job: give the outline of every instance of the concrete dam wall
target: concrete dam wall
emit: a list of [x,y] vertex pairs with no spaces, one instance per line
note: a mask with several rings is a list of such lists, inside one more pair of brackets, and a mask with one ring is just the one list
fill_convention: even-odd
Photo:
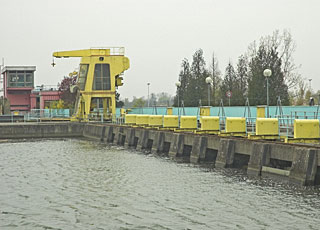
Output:
[[50,122],[46,123],[26,123],[4,124],[0,124],[0,139],[43,138],[83,137],[97,140],[106,143],[110,143],[128,148],[133,148],[139,151],[146,151],[161,155],[167,155],[172,158],[180,158],[185,161],[198,164],[204,163],[219,168],[244,168],[249,176],[262,176],[275,177],[301,185],[316,185],[320,184],[320,148],[317,146],[289,144],[279,142],[255,140],[249,140],[244,138],[228,137],[223,137],[215,135],[184,133],[177,133],[169,131],[141,128],[135,128],[128,126],[120,126],[108,124],[57,122]]
[[84,127],[84,137],[93,138],[105,142],[123,146],[126,148],[133,148],[139,151],[149,151],[153,153],[167,155],[173,158],[182,158],[193,163],[209,163],[218,168],[224,168],[228,167],[237,168],[246,168],[248,175],[255,176],[273,176],[287,180],[300,185],[313,185],[320,184],[320,148],[313,146],[290,144],[268,141],[255,141],[242,138],[226,137],[222,137],[215,135],[202,135],[190,133],[176,133],[169,131],[164,131],[141,128],[135,128],[127,126],[105,125],[97,125],[89,124]]
[[36,138],[48,138],[79,137],[83,137],[83,129],[85,124],[81,123],[59,122],[34,123],[33,123],[4,123],[0,124],[0,139],[13,139]]

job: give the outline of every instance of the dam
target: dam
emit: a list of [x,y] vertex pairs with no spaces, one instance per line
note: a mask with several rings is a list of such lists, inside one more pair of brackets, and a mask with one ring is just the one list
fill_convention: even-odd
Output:
[[[319,106],[281,106],[280,95],[276,106],[269,106],[268,95],[267,106],[249,106],[249,97],[245,106],[230,106],[231,91],[229,91],[229,107],[224,107],[222,98],[220,106],[210,107],[210,90],[212,79],[207,76],[208,92],[208,106],[201,106],[201,98],[198,107],[185,107],[182,98],[177,95],[178,107],[150,107],[146,108],[116,109],[117,88],[123,85],[123,74],[130,66],[129,59],[124,56],[124,49],[120,47],[116,49],[93,49],[53,52],[53,58],[81,57],[79,72],[75,71],[68,75],[77,82],[63,89],[75,96],[73,116],[59,99],[60,91],[44,92],[44,87],[30,94],[33,82],[31,73],[24,71],[22,76],[15,67],[5,68],[6,87],[5,92],[9,99],[1,100],[4,113],[0,118],[0,181],[4,188],[0,193],[0,228],[53,229],[178,229],[253,228],[317,228],[319,212],[320,156]],[[50,100],[55,101],[55,109],[46,107]],[[264,72],[270,77],[272,71],[266,68]],[[176,87],[180,90],[181,82],[177,82]],[[22,83],[15,83],[18,78]],[[53,59],[52,67],[56,65]]]
[[238,137],[203,134],[197,134],[189,132],[173,132],[169,130],[160,130],[141,127],[133,127],[126,125],[91,123],[60,122],[39,123],[8,123],[0,125],[0,138],[3,143],[9,139],[47,138],[83,137],[96,140],[103,143],[110,143],[127,148],[150,152],[156,154],[169,156],[171,158],[180,158],[187,162],[198,164],[205,163],[217,168],[243,168],[249,176],[275,177],[301,185],[316,185],[320,183],[320,169],[319,146],[306,144],[293,144],[280,142],[260,140],[254,140]]

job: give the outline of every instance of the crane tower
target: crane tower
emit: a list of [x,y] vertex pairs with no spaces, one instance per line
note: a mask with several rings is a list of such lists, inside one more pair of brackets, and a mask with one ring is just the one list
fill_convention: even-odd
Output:
[[103,112],[103,118],[106,120],[110,120],[116,113],[116,88],[123,85],[122,81],[123,79],[122,75],[124,71],[128,69],[130,65],[128,58],[124,56],[124,48],[122,47],[116,48],[97,48],[81,50],[53,52],[53,57],[60,58],[81,57],[80,65],[77,80],[77,85],[71,89],[77,93],[77,97],[75,105],[75,111],[71,120],[78,121],[87,121],[94,118],[97,115],[101,116]]

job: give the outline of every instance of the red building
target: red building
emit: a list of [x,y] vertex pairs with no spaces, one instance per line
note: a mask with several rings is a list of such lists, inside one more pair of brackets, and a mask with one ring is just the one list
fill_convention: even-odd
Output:
[[56,89],[51,87],[41,86],[33,90],[31,96],[31,109],[41,109],[50,108],[50,104],[52,101],[56,101],[60,100],[60,98],[61,92],[60,92]]
[[50,108],[50,102],[54,101],[58,101],[60,98],[60,93],[58,90],[51,87],[42,86],[34,88],[34,73],[37,67],[33,66],[6,66],[2,69],[3,79],[3,85],[4,97],[9,99],[10,103],[10,111],[28,112],[32,109],[41,109]]
[[9,99],[10,103],[10,111],[30,111],[31,107],[31,102],[30,98],[31,92],[34,87],[34,73],[37,67],[33,66],[6,66],[2,69],[3,79],[3,85],[4,97]]

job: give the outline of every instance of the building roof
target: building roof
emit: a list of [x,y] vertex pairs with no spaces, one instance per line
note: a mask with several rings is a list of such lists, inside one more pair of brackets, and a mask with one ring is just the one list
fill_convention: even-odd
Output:
[[4,66],[6,67],[2,68],[1,73],[3,73],[7,71],[36,71],[36,66]]

